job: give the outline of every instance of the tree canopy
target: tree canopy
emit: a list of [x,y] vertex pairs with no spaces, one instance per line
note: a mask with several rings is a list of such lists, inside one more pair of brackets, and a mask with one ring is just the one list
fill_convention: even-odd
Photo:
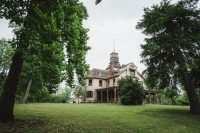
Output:
[[[73,83],[73,77],[74,71],[76,71],[81,84],[84,84],[84,77],[89,66],[86,64],[85,57],[86,53],[89,48],[87,45],[87,39],[88,41],[87,32],[88,30],[82,26],[83,20],[87,18],[87,11],[83,4],[76,0],[57,0],[53,1],[51,0],[47,0],[13,1],[4,0],[0,2],[0,18],[4,18],[10,21],[10,24],[14,29],[16,44],[16,49],[12,61],[8,75],[3,88],[2,94],[0,98],[0,121],[8,121],[14,119],[13,110],[16,90],[20,77],[21,70],[28,70],[29,74],[26,75],[28,79],[33,78],[32,73],[41,75],[43,81],[44,79],[45,86],[52,87],[59,82],[63,79],[67,78],[67,82],[70,87]],[[66,69],[62,71],[62,64],[64,61],[63,55],[64,57],[63,50],[65,46],[67,52]],[[62,72],[66,72],[66,76],[60,79]],[[26,67],[22,65],[28,62],[30,66],[25,65]],[[34,68],[30,68],[31,65]]]
[[198,76],[190,76],[193,74],[191,72],[199,68],[198,62],[200,58],[200,20],[200,11],[197,6],[198,0],[192,0],[194,1],[186,0],[182,0],[177,3],[173,4],[168,0],[163,0],[160,4],[154,5],[150,8],[145,8],[143,18],[137,25],[137,29],[141,29],[148,38],[145,38],[145,44],[141,45],[143,50],[141,55],[143,59],[142,62],[148,67],[145,71],[147,77],[147,81],[150,87],[154,87],[162,89],[166,88],[169,85],[177,86],[179,82],[184,88],[187,91],[190,103],[190,108],[192,113],[200,113],[200,107],[198,98],[195,91],[196,89],[194,85],[196,80],[200,80]]

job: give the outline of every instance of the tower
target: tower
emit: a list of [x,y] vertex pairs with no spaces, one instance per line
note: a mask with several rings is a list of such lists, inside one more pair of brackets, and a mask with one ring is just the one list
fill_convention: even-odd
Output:
[[113,76],[117,71],[118,73],[118,70],[121,66],[119,62],[118,52],[117,54],[115,51],[115,49],[110,55],[110,62],[106,70],[109,70],[110,72],[110,76]]

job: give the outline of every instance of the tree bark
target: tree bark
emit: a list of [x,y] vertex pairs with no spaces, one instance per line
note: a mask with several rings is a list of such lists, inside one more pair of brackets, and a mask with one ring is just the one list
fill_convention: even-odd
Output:
[[16,90],[18,83],[19,80],[19,76],[21,72],[23,61],[22,56],[22,52],[21,52],[17,50],[16,51],[13,57],[12,62],[7,78],[3,87],[3,90],[0,99],[0,120],[1,122],[5,122],[14,120],[13,110],[14,108],[15,96]]
[[28,84],[25,94],[23,98],[22,103],[26,103],[27,101],[27,100],[29,93],[32,83],[32,79],[30,79],[28,83]]
[[[19,77],[21,72],[23,63],[23,59],[22,57],[23,53],[22,50],[26,50],[27,49],[29,45],[27,41],[29,41],[28,38],[30,36],[25,34],[27,33],[22,32],[19,38],[18,37],[19,41],[14,55],[12,61],[8,75],[3,87],[3,91],[0,98],[0,122],[4,122],[13,121],[14,119],[13,108],[14,110],[15,95],[17,87],[19,81]],[[35,13],[33,5],[34,5],[33,3],[35,2],[36,5],[37,1],[32,1],[30,3],[30,7],[29,7],[27,12],[27,16],[24,23],[24,27],[25,29],[29,29],[31,31],[32,28],[33,30],[31,17],[35,15]]]
[[194,85],[192,84],[188,76],[184,73],[184,84],[188,97],[190,105],[190,112],[193,114],[200,114],[200,103],[196,92],[195,89]]

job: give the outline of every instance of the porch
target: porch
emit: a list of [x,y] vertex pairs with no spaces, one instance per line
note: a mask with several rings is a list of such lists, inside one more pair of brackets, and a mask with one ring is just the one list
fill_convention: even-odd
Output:
[[111,87],[113,88],[98,89],[96,89],[96,95],[97,93],[96,101],[102,103],[106,103],[104,102],[110,103],[108,102],[113,103],[115,103],[119,101],[119,98],[117,88]]

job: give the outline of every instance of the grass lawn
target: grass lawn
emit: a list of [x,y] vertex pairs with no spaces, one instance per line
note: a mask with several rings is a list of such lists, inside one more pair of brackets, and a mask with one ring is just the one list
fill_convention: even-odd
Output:
[[16,121],[8,123],[0,123],[0,132],[3,133],[68,133],[121,133],[200,133],[200,116],[188,114],[189,107],[177,106],[152,105],[132,106],[125,106],[114,104],[23,104],[15,104],[15,113]]

